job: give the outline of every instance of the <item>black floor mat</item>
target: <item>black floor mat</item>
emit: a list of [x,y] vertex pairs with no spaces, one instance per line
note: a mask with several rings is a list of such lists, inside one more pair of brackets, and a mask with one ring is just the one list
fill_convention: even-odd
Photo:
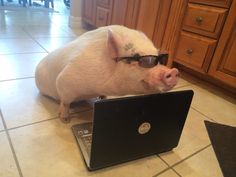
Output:
[[219,163],[224,177],[236,177],[236,127],[228,126],[221,124],[205,121],[205,125],[206,127],[214,150]]

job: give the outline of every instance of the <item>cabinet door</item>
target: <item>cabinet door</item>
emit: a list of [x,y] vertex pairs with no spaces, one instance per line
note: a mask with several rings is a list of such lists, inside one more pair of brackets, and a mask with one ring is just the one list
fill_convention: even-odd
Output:
[[97,7],[96,20],[96,27],[99,27],[109,25],[110,10],[107,9],[102,7]]
[[113,3],[112,15],[111,24],[125,25],[125,21],[126,19],[131,17],[132,16],[127,14],[133,10],[131,9],[130,8],[128,12],[128,3],[131,3],[131,1],[125,0],[114,0]]
[[151,40],[153,37],[155,26],[157,16],[160,3],[160,0],[141,0],[140,3],[139,9],[139,13],[137,19],[137,29],[144,32]]
[[227,19],[221,36],[216,50],[211,65],[209,72],[210,75],[215,78],[220,80],[233,87],[236,88],[236,22],[236,1],[233,1],[229,14]]
[[83,20],[92,25],[96,24],[95,23],[95,1],[93,0],[83,0],[82,3],[83,3],[82,6],[82,16]]

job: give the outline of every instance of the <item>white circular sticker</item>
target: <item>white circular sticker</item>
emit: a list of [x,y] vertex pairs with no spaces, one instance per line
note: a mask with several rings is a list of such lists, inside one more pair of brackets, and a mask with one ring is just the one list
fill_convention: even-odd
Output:
[[145,134],[149,132],[151,128],[151,127],[150,123],[146,122],[145,122],[141,124],[138,129],[139,134]]

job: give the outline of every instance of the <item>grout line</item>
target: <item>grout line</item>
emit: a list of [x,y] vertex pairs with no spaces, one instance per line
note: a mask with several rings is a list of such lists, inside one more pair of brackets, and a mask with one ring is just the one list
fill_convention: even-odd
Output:
[[180,177],[182,177],[174,168],[170,168]]
[[[23,125],[22,125],[15,127],[7,129],[7,130],[11,130],[9,131],[14,130],[20,128],[29,126],[37,124],[44,122],[51,121],[51,120],[60,119],[58,118],[60,117],[57,116],[47,119],[35,122]],[[90,108],[89,110],[85,110],[78,112],[74,112],[70,114],[71,116],[75,114],[87,112],[92,110]]]
[[25,54],[32,54],[45,53],[49,53],[46,51],[42,51],[38,52],[19,52],[13,53],[15,52],[9,53],[0,53],[0,56],[8,55],[12,55]]
[[200,149],[192,154],[188,156],[180,161],[172,165],[171,167],[174,167],[186,160],[201,152],[202,151],[211,146],[211,144],[208,144],[208,145],[204,147],[201,149]]
[[15,127],[7,129],[9,131],[24,127],[25,127],[37,124],[48,121],[57,119],[60,117],[56,116],[58,117],[55,117],[43,120],[31,123],[23,125],[22,125]]
[[218,122],[216,121],[212,118],[209,117],[197,109],[192,106],[191,107],[191,108],[202,115],[206,118],[216,123]]
[[[163,159],[158,155],[157,155],[168,167],[164,170],[160,172],[158,173],[160,174],[156,174],[159,175],[169,170],[172,170],[180,177],[182,176],[174,169]],[[156,177],[156,175],[155,175],[152,177]]]
[[19,162],[16,155],[15,149],[14,149],[12,141],[9,133],[7,129],[6,123],[5,121],[2,113],[0,109],[0,115],[3,123],[3,127],[4,126],[8,141],[13,155],[13,157],[15,161],[16,166],[18,170],[19,176],[22,177],[23,177],[23,174],[21,170]]
[[171,169],[170,167],[169,167],[165,169],[153,176],[151,177],[156,177]]
[[10,55],[14,55],[27,54],[44,54],[48,52],[25,52],[23,53],[12,53],[0,54],[0,56]]
[[27,79],[36,78],[33,76],[29,76],[31,77],[27,77],[17,78],[4,80],[0,80],[0,82],[14,81],[17,80]]
[[181,175],[173,168],[163,159],[158,155],[161,160],[169,167],[169,169],[173,170],[179,177],[181,177]]
[[171,169],[175,171],[177,174],[178,175],[182,176],[175,170],[174,169],[174,167],[188,159],[199,153],[207,148],[211,146],[211,144],[208,144],[208,145],[204,147],[201,149],[200,149],[192,154],[175,163],[173,165],[169,165],[165,160],[158,155],[157,155],[164,163],[168,165],[168,168],[167,168],[155,175],[152,177],[156,177],[161,174],[170,169]]
[[[46,53],[49,53],[49,51],[45,48],[36,40],[34,36],[33,36],[26,30],[24,29],[26,28],[23,28],[24,32],[28,35],[29,35],[30,38],[35,42],[44,50],[45,50]],[[49,36],[49,38],[50,38],[50,37]]]

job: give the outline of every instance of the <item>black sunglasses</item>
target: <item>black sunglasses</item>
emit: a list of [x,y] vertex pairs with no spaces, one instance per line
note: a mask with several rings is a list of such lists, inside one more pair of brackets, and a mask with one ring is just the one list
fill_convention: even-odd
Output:
[[141,56],[137,55],[128,57],[117,57],[115,58],[117,62],[120,61],[125,61],[127,63],[131,63],[132,61],[136,61],[140,64],[138,65],[145,68],[150,68],[156,66],[158,64],[166,65],[168,60],[168,54],[161,54],[157,56],[155,55],[149,55]]

